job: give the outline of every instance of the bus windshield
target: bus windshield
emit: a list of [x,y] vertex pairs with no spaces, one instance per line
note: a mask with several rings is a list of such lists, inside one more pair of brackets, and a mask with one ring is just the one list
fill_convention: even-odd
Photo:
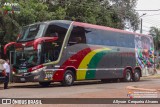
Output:
[[42,37],[45,26],[45,24],[34,24],[36,25],[27,26],[23,27],[21,31],[20,32],[20,36],[18,40],[16,41],[20,42],[23,42],[31,40],[34,40],[36,38]]
[[14,64],[16,65],[25,66],[35,66],[39,64],[40,64],[40,58],[38,52],[39,51],[17,51],[15,56],[15,60]]

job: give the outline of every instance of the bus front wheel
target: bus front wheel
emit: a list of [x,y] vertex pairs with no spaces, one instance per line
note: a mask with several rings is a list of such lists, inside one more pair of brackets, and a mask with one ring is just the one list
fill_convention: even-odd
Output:
[[64,75],[64,77],[62,83],[63,86],[72,86],[74,82],[74,75],[72,71],[71,70],[67,70]]
[[132,78],[132,75],[131,70],[127,69],[126,72],[124,79],[125,82],[130,82]]
[[48,87],[51,83],[52,82],[39,82],[40,85],[44,87]]

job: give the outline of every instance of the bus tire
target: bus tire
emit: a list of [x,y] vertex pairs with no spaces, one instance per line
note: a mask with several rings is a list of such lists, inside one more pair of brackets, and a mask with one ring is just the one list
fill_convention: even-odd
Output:
[[132,78],[132,75],[131,70],[127,69],[126,72],[125,76],[123,80],[126,82],[130,82]]
[[140,80],[140,71],[139,70],[135,70],[134,74],[133,75],[133,81],[135,81],[136,82]]
[[44,87],[48,87],[51,83],[52,82],[39,82],[40,85]]
[[64,73],[64,77],[62,83],[63,86],[72,86],[74,82],[75,78],[74,80],[75,76],[74,78],[74,73],[70,70],[66,70],[65,75]]

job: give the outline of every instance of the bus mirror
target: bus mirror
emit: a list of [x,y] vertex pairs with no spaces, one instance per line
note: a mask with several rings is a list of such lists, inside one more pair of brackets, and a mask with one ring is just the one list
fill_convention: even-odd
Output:
[[4,46],[4,54],[8,53],[7,52],[7,48],[12,45],[16,44],[16,42],[11,42],[7,44]]
[[44,42],[52,42],[57,40],[59,38],[57,37],[42,37],[37,39],[36,39],[33,44],[35,46],[33,46],[36,51],[38,47],[38,44],[40,44]]

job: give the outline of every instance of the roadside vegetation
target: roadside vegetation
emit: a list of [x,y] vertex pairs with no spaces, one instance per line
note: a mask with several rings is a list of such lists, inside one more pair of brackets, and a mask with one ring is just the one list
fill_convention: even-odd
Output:
[[[33,23],[42,21],[53,20],[68,20],[77,21],[95,24],[111,27],[121,29],[131,29],[134,31],[138,30],[140,19],[138,14],[135,9],[138,0],[87,0],[0,0],[0,46],[2,50],[3,46],[3,45],[11,41],[16,41],[17,36],[20,28],[23,26]],[[153,37],[154,38],[155,50],[159,50],[160,45],[159,40],[160,42],[160,29],[155,27],[151,27],[150,29],[150,33]],[[12,8],[4,5],[6,4],[4,3],[15,3],[19,4],[20,10],[19,12],[13,12]],[[157,67],[159,68],[159,64]]]
[[[136,4],[137,0],[85,0],[1,0],[0,19],[0,41],[1,45],[3,45],[11,41],[16,41],[19,29],[23,26],[33,23],[41,21],[52,20],[70,20],[84,22],[101,25],[112,27],[120,29],[125,29],[126,25],[126,22],[130,24],[130,28],[134,30],[134,31],[138,29],[139,20],[139,16],[135,9]],[[7,9],[10,9],[12,11],[10,7],[6,7],[3,5],[7,2],[12,3],[18,3],[20,6],[20,12],[16,13],[17,12],[10,12],[12,13],[7,12]]]

